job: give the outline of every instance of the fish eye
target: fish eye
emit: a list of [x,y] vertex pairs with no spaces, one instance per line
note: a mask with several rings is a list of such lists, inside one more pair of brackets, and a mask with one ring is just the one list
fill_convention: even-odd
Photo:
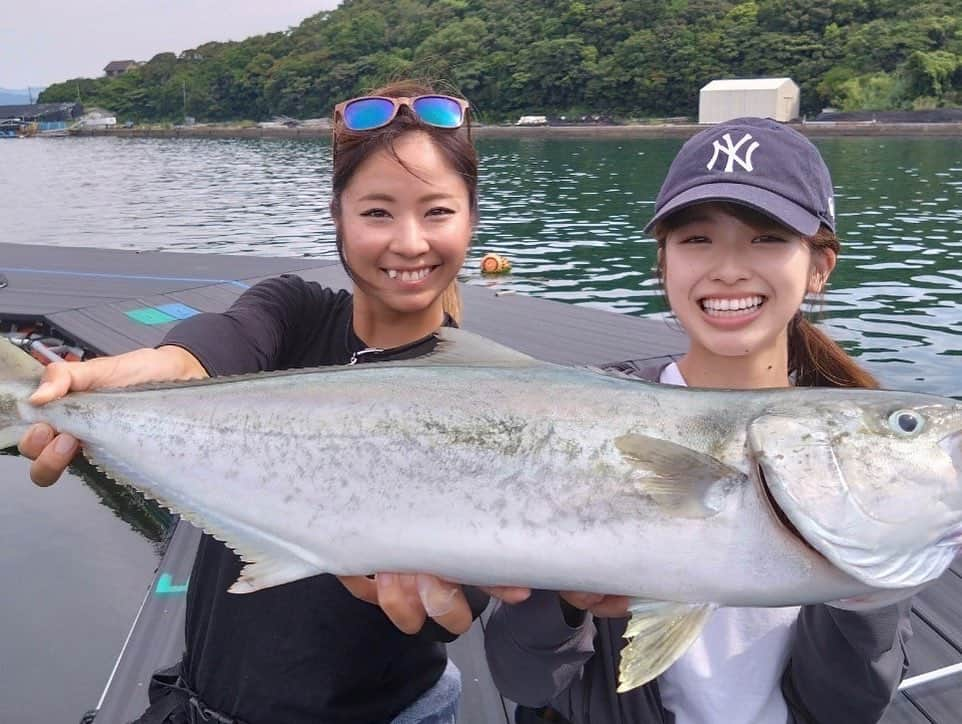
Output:
[[899,435],[906,436],[910,436],[921,432],[924,427],[925,420],[923,416],[916,412],[911,410],[902,409],[894,412],[890,415],[888,420],[890,428]]

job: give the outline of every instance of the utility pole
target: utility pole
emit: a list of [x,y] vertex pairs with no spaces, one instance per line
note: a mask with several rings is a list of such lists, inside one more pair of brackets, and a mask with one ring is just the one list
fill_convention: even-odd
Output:
[[186,84],[186,80],[182,80],[183,102],[183,121],[186,126],[187,123],[187,103]]

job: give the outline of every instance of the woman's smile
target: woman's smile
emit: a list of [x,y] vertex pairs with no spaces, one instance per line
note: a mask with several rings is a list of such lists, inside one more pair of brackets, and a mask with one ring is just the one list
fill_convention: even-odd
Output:
[[403,285],[415,285],[425,280],[439,265],[432,266],[423,266],[415,268],[390,268],[382,269],[391,280]]
[[728,329],[748,324],[755,320],[761,313],[763,306],[767,300],[767,296],[755,294],[748,294],[736,297],[726,296],[710,296],[701,298],[698,303],[704,314],[706,322],[714,326]]

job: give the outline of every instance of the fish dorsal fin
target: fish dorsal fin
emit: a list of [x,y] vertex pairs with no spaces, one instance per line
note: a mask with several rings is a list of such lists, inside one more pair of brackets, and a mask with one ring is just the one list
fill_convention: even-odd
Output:
[[273,378],[324,373],[349,373],[354,370],[369,370],[381,367],[477,366],[518,368],[550,365],[484,337],[456,328],[445,327],[433,334],[438,340],[437,346],[425,354],[408,358],[365,362],[358,364],[341,364],[216,376],[207,378],[170,382],[146,383],[125,388],[104,388],[99,392],[122,392],[216,386],[244,380],[265,380]]
[[466,365],[520,367],[540,365],[545,363],[518,351],[487,338],[458,328],[444,327],[437,331],[438,344],[436,348],[426,355],[410,360],[411,364],[444,365]]
[[713,604],[695,604],[636,599],[628,606],[631,616],[624,635],[629,642],[622,651],[620,659],[618,693],[623,693],[645,684],[660,675],[684,653],[701,633],[710,615],[717,606]]
[[719,512],[722,508],[724,496],[731,486],[744,480],[743,474],[713,457],[669,441],[633,433],[615,438],[614,444],[624,458],[636,471],[632,479],[641,493],[649,496],[660,505],[669,509],[677,516],[692,518],[707,518]]

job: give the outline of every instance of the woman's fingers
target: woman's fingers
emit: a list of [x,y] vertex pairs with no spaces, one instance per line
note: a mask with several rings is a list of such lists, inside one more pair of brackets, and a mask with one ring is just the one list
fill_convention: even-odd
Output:
[[465,632],[471,627],[473,620],[472,612],[460,585],[441,580],[435,576],[427,574],[417,574],[416,581],[419,598],[426,614],[449,632],[459,635]]
[[451,633],[459,634],[469,630],[473,620],[472,612],[460,586],[427,574],[400,574],[389,572],[381,572],[372,580],[364,576],[340,576],[339,580],[358,598],[379,606],[398,629],[407,634],[417,634],[429,616]]
[[569,591],[560,593],[561,597],[573,607],[584,610],[589,610],[594,606],[602,602],[605,597],[601,594],[582,592],[573,592]]
[[53,437],[52,441],[43,448],[30,467],[30,476],[35,484],[46,487],[56,482],[75,456],[79,449],[79,444],[76,439],[67,434],[60,434]]
[[378,603],[384,612],[397,628],[407,634],[415,634],[422,628],[426,618],[426,614],[417,589],[416,574],[399,574],[387,572],[379,572],[376,576],[375,580],[377,587]]
[[366,576],[338,576],[339,581],[356,597],[369,603],[377,605],[378,602],[377,589],[374,579]]
[[532,593],[530,588],[503,586],[488,586],[481,588],[484,592],[509,604],[515,604],[520,603],[528,599]]
[[55,430],[49,425],[45,423],[36,423],[28,428],[18,443],[18,449],[21,455],[31,460],[35,460],[46,446],[52,441],[56,434]]
[[628,608],[630,600],[627,596],[611,595],[603,596],[603,600],[589,609],[594,616],[602,618],[620,618],[628,616]]
[[[142,349],[111,357],[104,357],[82,362],[60,362],[46,366],[39,385],[29,399],[30,403],[40,406],[64,396],[69,392],[84,391],[106,387],[122,387],[143,382],[204,377],[206,373],[199,361],[183,349],[168,346],[157,349]],[[49,425],[37,424],[30,427],[18,444],[21,453],[34,461],[30,469],[30,477],[38,485],[47,486],[57,481],[80,448],[77,440],[70,435],[60,434]]]
[[69,390],[84,390],[89,389],[91,381],[91,375],[89,371],[90,363],[66,362],[49,364],[45,367],[40,384],[29,399],[30,404],[41,405],[64,396]]
[[[76,439],[66,434],[58,434],[51,426],[44,423],[39,423],[30,427],[17,445],[21,453],[34,461],[30,468],[30,477],[35,484],[46,487],[56,482],[79,450],[79,445]],[[29,399],[32,404],[41,405],[64,396],[70,389],[87,389],[78,385],[77,372],[83,367],[83,363],[54,363],[45,368],[40,384]],[[85,377],[81,371],[80,378]]]
[[593,615],[604,618],[614,618],[627,616],[630,599],[626,596],[579,592],[561,592],[561,597],[573,607],[591,612]]

